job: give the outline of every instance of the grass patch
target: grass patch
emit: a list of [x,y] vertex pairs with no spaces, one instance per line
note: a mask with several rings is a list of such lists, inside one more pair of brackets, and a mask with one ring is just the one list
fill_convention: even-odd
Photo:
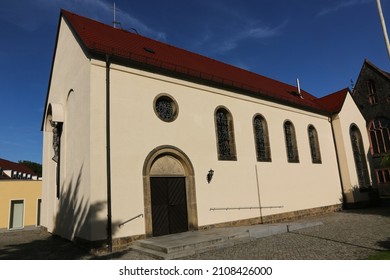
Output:
[[372,255],[368,257],[367,256],[367,260],[390,260],[390,250],[388,251],[386,251],[380,252],[376,254]]

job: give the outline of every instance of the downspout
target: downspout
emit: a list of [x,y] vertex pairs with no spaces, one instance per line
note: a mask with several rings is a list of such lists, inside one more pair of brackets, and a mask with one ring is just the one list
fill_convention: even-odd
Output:
[[334,145],[336,154],[336,158],[338,170],[340,184],[341,188],[342,196],[342,208],[345,209],[346,209],[346,200],[343,184],[341,173],[341,169],[339,159],[339,155],[337,146],[336,141],[334,130],[333,121],[333,116],[332,114],[328,117],[328,121],[329,121],[331,125],[332,135]]
[[256,179],[257,187],[258,196],[259,210],[260,219],[260,223],[263,224],[263,220],[262,209],[261,203],[260,186],[258,177],[258,173],[257,164],[255,164]]
[[110,139],[110,56],[106,54],[106,148],[107,170],[107,243],[108,251],[112,253],[112,224],[111,201],[111,162]]

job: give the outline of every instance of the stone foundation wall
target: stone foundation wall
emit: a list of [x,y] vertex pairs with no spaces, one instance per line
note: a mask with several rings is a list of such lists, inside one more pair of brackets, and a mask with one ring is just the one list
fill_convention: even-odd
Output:
[[339,204],[328,206],[295,211],[260,217],[242,220],[234,221],[223,223],[203,226],[199,227],[199,230],[214,228],[226,227],[237,226],[244,226],[260,224],[265,224],[276,223],[280,222],[291,221],[305,217],[315,216],[334,212],[341,211],[343,205]]
[[[254,218],[234,221],[223,223],[201,226],[197,230],[205,230],[213,228],[231,227],[240,226],[244,226],[260,224],[268,224],[280,222],[291,221],[305,217],[315,216],[339,211],[342,209],[341,204],[334,205],[315,208],[296,211]],[[86,240],[81,238],[75,237],[74,242],[78,245],[88,250],[93,253],[102,253],[107,251],[107,240],[91,241]],[[123,249],[129,246],[135,241],[141,239],[145,239],[147,235],[137,235],[133,236],[125,237],[113,239],[113,251]]]

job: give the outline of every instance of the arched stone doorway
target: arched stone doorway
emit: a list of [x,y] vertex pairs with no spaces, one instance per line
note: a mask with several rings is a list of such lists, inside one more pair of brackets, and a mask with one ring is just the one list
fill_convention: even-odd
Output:
[[178,148],[171,146],[160,146],[150,152],[145,161],[143,170],[144,190],[145,231],[147,237],[156,236],[186,231],[197,230],[198,224],[194,175],[194,169],[188,157]]

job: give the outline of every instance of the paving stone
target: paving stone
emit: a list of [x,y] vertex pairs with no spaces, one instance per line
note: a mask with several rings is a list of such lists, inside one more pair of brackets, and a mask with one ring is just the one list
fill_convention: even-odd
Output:
[[[343,211],[310,218],[296,220],[294,223],[303,224],[312,224],[313,226],[292,231],[256,239],[246,243],[242,243],[228,247],[215,249],[179,259],[215,260],[231,259],[243,260],[247,259],[282,260],[353,260],[364,259],[368,256],[384,250],[390,250],[390,205],[378,208]],[[32,231],[19,231],[0,233],[0,259],[25,259],[29,260],[38,259],[100,259],[147,260],[153,258],[132,250],[124,250],[104,255],[95,255],[89,254],[77,247],[73,243],[37,230]]]

